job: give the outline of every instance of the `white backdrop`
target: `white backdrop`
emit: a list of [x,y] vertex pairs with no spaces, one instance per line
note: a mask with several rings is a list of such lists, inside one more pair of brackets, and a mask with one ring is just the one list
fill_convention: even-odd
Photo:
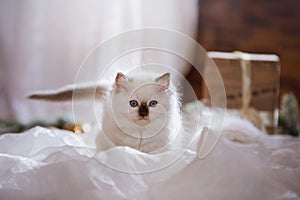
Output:
[[[0,118],[14,118],[26,122],[36,119],[53,119],[59,116],[70,115],[70,105],[52,104],[41,102],[33,102],[25,99],[24,96],[33,90],[54,89],[64,85],[73,83],[78,69],[80,65],[91,50],[98,44],[117,34],[134,29],[146,27],[159,27],[177,30],[192,37],[196,37],[198,12],[198,0],[192,0],[119,0],[47,0],[43,1],[37,0],[0,0],[0,96]],[[178,61],[173,58],[164,58],[169,59],[168,63],[172,63],[183,73],[187,72],[186,64]],[[101,70],[101,66],[95,66],[95,71]],[[90,71],[92,76],[94,71]],[[90,76],[85,78],[89,80]]]

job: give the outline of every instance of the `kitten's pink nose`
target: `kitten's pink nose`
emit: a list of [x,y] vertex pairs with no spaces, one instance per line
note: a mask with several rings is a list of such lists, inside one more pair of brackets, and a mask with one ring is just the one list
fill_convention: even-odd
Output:
[[149,112],[149,111],[146,104],[144,103],[143,102],[139,110],[139,115],[143,117],[148,116]]

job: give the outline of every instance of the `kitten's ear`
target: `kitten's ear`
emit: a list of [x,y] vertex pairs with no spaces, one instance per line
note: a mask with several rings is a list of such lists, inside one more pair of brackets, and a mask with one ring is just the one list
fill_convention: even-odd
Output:
[[80,100],[91,99],[95,97],[97,98],[95,99],[99,99],[105,95],[106,89],[103,87],[95,85],[91,86],[82,86],[78,87],[68,86],[61,89],[49,91],[45,91],[28,95],[27,98],[37,100],[51,101],[58,102],[63,102],[75,100]]
[[129,89],[129,84],[128,84],[130,80],[127,76],[122,73],[118,72],[115,79],[115,86],[118,93],[121,89],[122,90],[128,91]]
[[164,91],[168,89],[169,88],[170,80],[170,73],[166,73],[161,76],[155,79],[157,80],[155,80],[161,87],[159,89],[159,91]]

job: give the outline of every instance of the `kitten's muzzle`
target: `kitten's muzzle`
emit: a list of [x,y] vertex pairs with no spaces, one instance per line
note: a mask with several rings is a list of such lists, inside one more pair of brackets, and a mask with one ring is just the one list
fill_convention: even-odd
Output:
[[148,116],[149,112],[149,110],[146,104],[142,104],[139,110],[139,115],[143,117]]

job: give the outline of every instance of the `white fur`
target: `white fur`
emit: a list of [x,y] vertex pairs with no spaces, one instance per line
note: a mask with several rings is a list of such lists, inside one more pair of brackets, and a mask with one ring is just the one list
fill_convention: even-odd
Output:
[[[119,91],[117,87],[113,87],[106,98],[102,122],[102,130],[96,140],[97,146],[97,150],[102,151],[114,146],[128,146],[147,153],[159,151],[167,147],[174,139],[179,131],[181,124],[180,106],[178,94],[172,82],[169,82],[167,90],[160,90],[163,85],[155,80],[162,75],[143,70],[138,70],[125,75],[129,80],[121,83],[123,87]],[[138,108],[133,108],[129,105],[129,101],[133,99],[136,100],[140,103],[145,101],[147,104],[152,100],[156,100],[158,103],[156,107],[149,107],[149,115],[146,120],[140,118],[138,114]]]
[[[94,97],[104,101],[104,107],[102,119],[101,130],[96,139],[97,150],[102,151],[114,146],[128,146],[147,153],[160,151],[166,148],[170,148],[170,143],[174,141],[180,131],[181,125],[180,100],[177,90],[170,79],[170,74],[156,73],[152,71],[148,71],[142,68],[133,70],[125,75],[118,73],[115,82],[110,86],[98,86],[66,88],[60,90],[56,90],[49,93],[43,93],[33,94],[28,97],[32,99],[56,101],[62,101],[79,100]],[[149,112],[147,116],[143,116],[139,115],[138,107],[133,108],[129,104],[129,100],[137,100],[140,106],[142,103],[146,104]],[[149,102],[154,100],[159,103],[154,107],[150,107]]]

